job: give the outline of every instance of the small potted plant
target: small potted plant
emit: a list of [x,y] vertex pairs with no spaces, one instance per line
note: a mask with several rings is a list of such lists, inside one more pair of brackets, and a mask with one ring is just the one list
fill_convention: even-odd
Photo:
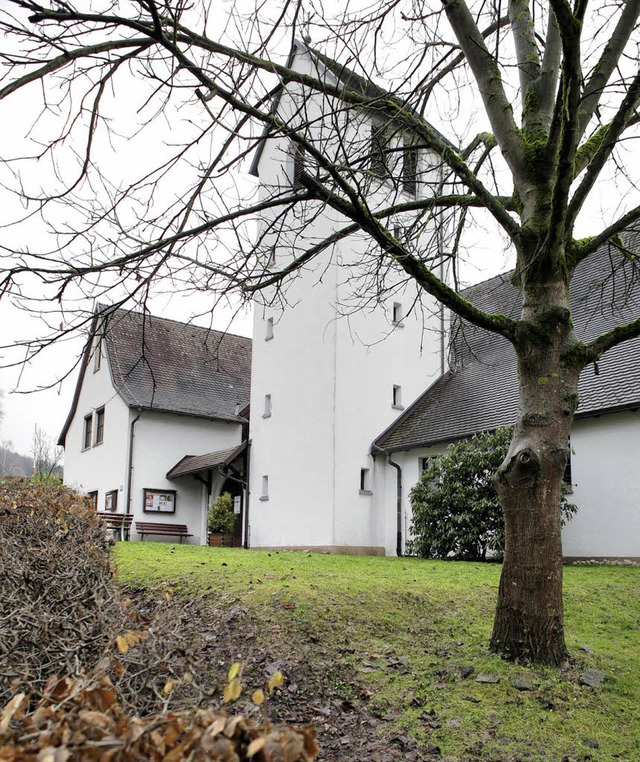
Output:
[[209,508],[207,516],[207,525],[209,546],[222,547],[232,547],[236,518],[233,508],[233,500],[230,493],[225,492],[212,502]]

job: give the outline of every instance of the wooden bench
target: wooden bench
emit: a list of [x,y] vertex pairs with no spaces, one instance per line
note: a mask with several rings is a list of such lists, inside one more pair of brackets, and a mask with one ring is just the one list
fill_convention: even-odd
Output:
[[114,530],[121,540],[129,539],[130,531],[134,514],[128,514],[108,512],[102,512],[98,511],[97,514],[106,525],[107,529]]
[[188,527],[183,524],[162,523],[152,522],[143,522],[135,521],[136,531],[141,537],[143,542],[145,535],[167,535],[180,537],[180,544],[183,538],[187,538],[193,536],[188,531]]

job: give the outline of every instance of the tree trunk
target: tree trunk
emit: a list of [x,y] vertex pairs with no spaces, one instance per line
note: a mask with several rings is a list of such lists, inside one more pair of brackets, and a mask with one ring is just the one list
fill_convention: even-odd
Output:
[[510,659],[520,659],[555,665],[561,665],[567,658],[563,627],[561,521],[560,507],[563,475],[569,453],[569,436],[577,401],[577,387],[580,370],[562,363],[562,355],[575,341],[568,306],[568,296],[565,284],[537,288],[533,298],[525,293],[523,312],[524,328],[528,333],[516,343],[520,392],[519,414],[509,451],[495,478],[496,488],[503,508],[505,520],[505,553],[490,649]]

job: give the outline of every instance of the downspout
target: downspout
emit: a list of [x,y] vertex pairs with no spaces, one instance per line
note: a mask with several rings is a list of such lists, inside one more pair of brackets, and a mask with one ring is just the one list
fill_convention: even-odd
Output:
[[250,486],[250,456],[251,440],[247,440],[245,473],[246,483],[245,491],[244,520],[244,538],[243,547],[248,550],[249,547],[249,515],[250,493],[249,484]]
[[402,548],[402,471],[400,465],[392,460],[390,455],[387,453],[387,461],[389,465],[396,469],[396,553],[399,558],[403,555]]
[[130,428],[130,434],[127,469],[127,505],[126,514],[132,514],[131,505],[132,495],[131,495],[133,475],[133,463],[134,431],[135,425],[141,416],[141,410],[138,410],[137,416],[131,421]]

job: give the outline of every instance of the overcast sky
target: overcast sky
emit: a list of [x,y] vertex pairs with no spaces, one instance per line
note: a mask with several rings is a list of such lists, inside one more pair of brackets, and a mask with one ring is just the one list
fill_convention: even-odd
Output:
[[[34,425],[38,423],[54,440],[58,437],[68,413],[77,377],[77,366],[83,347],[82,337],[77,337],[50,350],[27,367],[0,368],[0,389],[5,393],[3,398],[4,418],[0,425],[0,441],[11,441],[15,450],[27,455],[30,451]],[[0,121],[3,131],[3,159],[9,155],[13,138],[19,143],[28,131],[39,108],[39,85],[34,85],[30,91],[0,101]],[[513,264],[503,250],[500,242],[479,231],[471,249],[475,258],[474,263],[465,263],[461,269],[463,283],[474,283],[507,269]],[[590,235],[602,227],[602,217],[610,219],[621,196],[614,183],[603,180],[598,186],[599,192],[581,214],[577,235]],[[0,303],[0,346],[41,332],[37,319],[13,308],[5,298]],[[197,304],[178,295],[164,294],[152,300],[149,305],[154,314],[179,320],[187,320],[207,307],[206,303]],[[251,334],[251,319],[247,312],[235,316],[234,310],[219,308],[214,314],[212,327],[246,335]],[[0,228],[16,209],[16,202],[0,188]],[[631,141],[624,160],[627,166],[640,165],[640,157],[635,141]],[[19,245],[7,239],[11,233],[3,228],[0,244]],[[25,395],[14,390],[29,391],[42,386],[51,388]],[[6,355],[0,358],[0,365],[8,360]]]

